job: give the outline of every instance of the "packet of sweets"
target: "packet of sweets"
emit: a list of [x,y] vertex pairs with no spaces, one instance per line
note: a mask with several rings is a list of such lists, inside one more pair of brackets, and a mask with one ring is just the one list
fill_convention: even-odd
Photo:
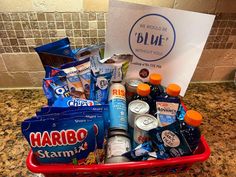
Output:
[[53,114],[48,114],[41,116],[37,116],[30,119],[23,121],[25,122],[29,122],[31,123],[35,121],[50,121],[54,120],[56,121],[68,119],[73,119],[77,122],[82,123],[87,122],[91,122],[92,120],[93,124],[96,138],[97,147],[96,151],[97,155],[97,162],[100,163],[104,158],[105,133],[107,131],[104,131],[105,125],[103,114],[101,111],[93,111],[87,112],[76,111],[72,112],[68,112]]
[[159,127],[155,129],[153,129],[149,131],[149,135],[151,138],[154,145],[156,146],[157,150],[155,154],[155,157],[159,159],[164,159],[172,157],[177,157],[189,155],[193,154],[186,140],[182,134],[180,130],[180,126],[179,121],[177,121],[165,127]]
[[35,48],[35,50],[38,54],[44,67],[48,65],[51,66],[59,68],[61,65],[66,63],[71,62],[76,60],[75,55],[72,51],[70,47],[70,43],[68,38],[63,38],[63,39],[50,43],[40,46]]
[[99,74],[101,74],[113,72],[113,75],[111,81],[114,82],[122,82],[125,77],[128,70],[129,65],[132,60],[133,56],[134,55],[126,54],[114,54],[112,57],[108,58],[102,59],[98,56],[92,56],[90,60],[91,62],[91,70],[92,70],[94,75]]
[[67,82],[66,81],[66,77],[64,76],[55,76],[51,78],[44,78],[43,81],[43,89],[46,96],[48,100],[48,104],[49,106],[53,104],[58,98],[62,98],[61,99],[66,97],[70,97],[70,94]]
[[31,147],[36,158],[39,163],[71,163],[75,160],[82,164],[91,164],[96,163],[95,156],[94,152],[96,148],[96,139],[93,124],[93,122],[83,122],[83,120],[77,119],[58,119],[60,120],[28,121],[24,121],[21,126],[23,135],[24,135]]
[[94,76],[96,75],[91,74],[90,91],[90,99],[93,100],[94,100],[102,104],[107,104],[108,100],[109,92],[109,88],[110,82],[112,75],[112,73],[104,73],[106,74],[101,74]]

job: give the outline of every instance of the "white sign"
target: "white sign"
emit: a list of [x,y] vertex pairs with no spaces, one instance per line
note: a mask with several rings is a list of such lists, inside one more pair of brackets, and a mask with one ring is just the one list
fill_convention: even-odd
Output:
[[134,55],[133,61],[128,70],[127,77],[138,78],[148,81],[149,74],[154,72],[161,74],[163,78],[162,85],[166,86],[171,83],[176,83],[181,86],[181,95],[184,96],[187,88],[198,62],[205,44],[215,17],[214,15],[205,14],[173,9],[157,7],[135,4],[113,0],[111,0],[109,4],[108,20],[107,25],[106,39],[105,58],[119,53],[130,53]]

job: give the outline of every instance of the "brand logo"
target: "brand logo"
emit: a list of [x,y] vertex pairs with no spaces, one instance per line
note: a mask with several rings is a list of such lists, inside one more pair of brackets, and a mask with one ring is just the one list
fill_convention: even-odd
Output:
[[89,100],[83,100],[75,99],[71,99],[73,100],[69,100],[67,103],[68,106],[71,107],[88,106],[90,106],[94,105],[94,102]]
[[87,129],[81,128],[76,131],[71,129],[59,131],[51,131],[50,133],[46,131],[45,130],[42,134],[39,132],[33,133],[35,132],[30,133],[29,137],[31,146],[34,147],[41,147],[50,146],[48,147],[54,146],[69,145],[73,145],[77,143],[78,142],[82,142],[87,137],[88,133]]
[[144,61],[150,62],[160,60],[167,56],[170,53],[174,46],[176,38],[176,35],[174,27],[170,20],[164,16],[159,14],[147,14],[136,21],[132,27],[129,34],[129,46],[133,54],[138,58]]

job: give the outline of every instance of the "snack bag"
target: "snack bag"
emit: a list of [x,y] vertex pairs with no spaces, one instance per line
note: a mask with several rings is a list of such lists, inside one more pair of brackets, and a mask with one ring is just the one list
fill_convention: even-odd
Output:
[[102,59],[98,56],[92,56],[90,60],[91,64],[91,70],[92,70],[94,75],[101,74],[109,73],[112,72],[113,74],[111,81],[114,82],[122,82],[126,75],[130,62],[132,61],[133,55],[127,54],[114,54],[112,57],[108,58]]
[[130,151],[123,154],[121,155],[126,157],[131,161],[137,161],[146,160],[148,157],[148,153],[153,151],[154,150],[153,145],[151,141],[149,141],[139,145],[135,148]]
[[62,97],[57,99],[56,99],[52,105],[54,107],[72,107],[87,106],[99,105],[101,103],[96,102],[98,101],[88,100],[83,99],[68,97]]
[[89,122],[82,119],[78,119],[74,118],[72,119],[44,120],[24,121],[21,126],[23,135],[24,135],[31,147],[36,158],[39,163],[71,163],[76,161],[80,164],[91,164],[96,163],[95,156],[94,152],[96,148],[96,139],[93,125],[93,121]]
[[80,61],[86,58],[93,56],[98,56],[102,58],[104,57],[104,46],[105,48],[104,44],[100,44],[96,45],[90,45],[84,48],[76,49],[72,51],[75,53],[77,59]]
[[148,154],[153,156],[154,157],[160,159],[164,159],[172,157],[177,157],[181,156],[190,155],[192,154],[191,150],[186,140],[182,134],[180,130],[180,125],[178,121],[164,127],[160,127],[149,131],[149,135],[151,138],[154,145],[156,146],[157,150],[155,153]]
[[95,75],[91,74],[90,91],[90,99],[93,100],[94,100],[102,104],[107,104],[108,100],[109,92],[109,88],[111,77],[112,77],[112,73],[110,71],[110,73]]
[[68,63],[76,60],[75,54],[72,51],[70,47],[70,43],[68,38],[64,38],[57,41],[40,46],[35,48],[35,50],[38,54],[44,67],[48,65],[51,66],[59,68],[62,64]]
[[89,98],[90,89],[89,85],[90,86],[91,71],[90,66],[90,58],[86,58],[80,61],[77,61],[69,63],[66,64],[61,66],[61,67],[65,72],[69,72],[73,70],[75,72],[73,72],[74,74],[72,75],[76,75],[76,76],[80,81],[80,86],[82,83],[82,87],[84,91],[86,98]]
[[66,81],[66,77],[64,76],[55,76],[51,78],[44,78],[43,81],[43,88],[46,98],[47,96],[48,101],[48,105],[53,105],[55,101],[59,98],[71,97],[70,96],[70,94],[67,82]]

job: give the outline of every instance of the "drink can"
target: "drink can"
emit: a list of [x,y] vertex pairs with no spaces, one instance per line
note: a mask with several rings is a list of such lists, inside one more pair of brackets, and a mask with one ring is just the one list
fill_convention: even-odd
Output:
[[110,128],[116,128],[123,129],[127,131],[128,131],[128,125],[127,114],[126,101],[125,92],[125,88],[122,84],[118,83],[115,83],[111,85],[109,95],[109,105],[110,123]]
[[138,115],[136,118],[134,125],[134,139],[135,143],[140,144],[141,144],[149,140],[149,138],[148,131],[157,127],[158,127],[159,123],[157,119],[153,116],[149,114],[144,114],[142,115]]
[[135,117],[136,117],[141,114],[145,114],[149,113],[149,109],[150,109],[149,105],[145,102],[140,100],[135,100],[131,102],[130,102],[128,106],[128,122],[131,127],[134,128]]

